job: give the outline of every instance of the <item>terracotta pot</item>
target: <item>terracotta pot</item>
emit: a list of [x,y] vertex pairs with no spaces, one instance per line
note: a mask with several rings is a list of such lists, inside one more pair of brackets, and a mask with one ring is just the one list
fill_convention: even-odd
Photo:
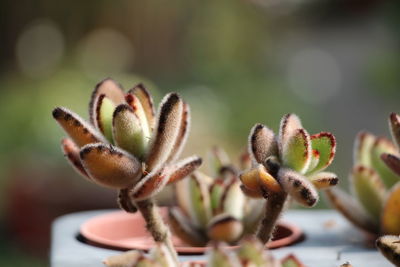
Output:
[[[92,245],[120,250],[126,250],[135,249],[147,251],[154,246],[154,242],[148,233],[145,228],[145,223],[140,213],[130,214],[123,211],[116,211],[97,216],[90,219],[83,224],[80,230],[81,236],[80,240]],[[287,223],[279,222],[277,228],[274,239],[267,244],[267,248],[272,249],[290,245],[295,243],[301,240],[303,236],[302,231],[294,225]],[[179,254],[203,254],[209,247],[194,247],[186,244],[176,236],[172,236],[172,240]],[[164,218],[167,222],[167,208],[160,208]],[[231,246],[231,248],[236,248],[236,246]]]

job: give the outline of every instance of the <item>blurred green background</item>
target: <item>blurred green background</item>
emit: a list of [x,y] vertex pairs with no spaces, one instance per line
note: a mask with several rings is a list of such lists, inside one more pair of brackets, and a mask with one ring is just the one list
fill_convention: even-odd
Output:
[[177,91],[191,104],[193,116],[192,131],[185,154],[197,153],[203,156],[211,145],[218,144],[226,148],[234,159],[244,149],[249,129],[257,122],[265,123],[276,131],[282,114],[296,112],[309,132],[330,131],[336,135],[338,143],[337,157],[331,169],[339,174],[344,185],[352,162],[352,145],[355,134],[363,129],[382,135],[388,135],[387,118],[390,111],[400,112],[400,30],[400,5],[398,1],[315,0],[184,0],[54,1],[48,0],[20,1],[2,0],[0,4],[0,109],[1,120],[0,141],[0,266],[47,266],[50,240],[50,223],[56,216],[79,210],[116,207],[114,202],[115,192],[100,189],[84,181],[69,168],[60,151],[59,142],[63,134],[51,117],[51,110],[56,106],[66,106],[87,117],[87,105],[91,91],[97,82],[109,76],[119,81],[128,89],[136,83],[143,81],[156,97],[156,103],[166,92]]

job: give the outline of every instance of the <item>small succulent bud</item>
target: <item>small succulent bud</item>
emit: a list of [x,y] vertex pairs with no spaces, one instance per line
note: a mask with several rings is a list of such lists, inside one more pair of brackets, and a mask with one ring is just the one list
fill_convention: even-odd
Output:
[[272,155],[276,155],[278,151],[277,142],[274,134],[272,130],[261,124],[256,124],[251,130],[249,137],[249,154],[258,162],[264,162],[268,157]]
[[242,234],[243,230],[243,226],[241,222],[237,219],[229,214],[223,213],[225,214],[220,214],[211,219],[207,227],[207,234],[210,239],[216,241],[220,241],[229,243],[233,243],[239,239]]
[[400,237],[398,236],[391,235],[387,235],[381,237],[376,240],[376,245],[380,252],[391,262],[396,266],[400,266]]

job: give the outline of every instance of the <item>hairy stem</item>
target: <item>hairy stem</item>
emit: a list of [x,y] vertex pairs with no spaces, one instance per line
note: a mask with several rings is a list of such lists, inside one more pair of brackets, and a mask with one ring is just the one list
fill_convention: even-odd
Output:
[[276,193],[271,193],[269,194],[265,204],[264,216],[259,225],[257,230],[256,237],[260,240],[265,244],[270,240],[273,234],[275,227],[277,221],[280,215],[283,210],[285,202],[287,198],[287,193],[282,192]]
[[136,202],[136,206],[141,213],[143,217],[146,222],[146,227],[152,236],[155,242],[159,242],[165,244],[168,249],[170,250],[171,254],[175,260],[176,266],[179,266],[179,262],[177,253],[172,243],[171,236],[169,229],[166,224],[165,224],[157,207],[152,198]]

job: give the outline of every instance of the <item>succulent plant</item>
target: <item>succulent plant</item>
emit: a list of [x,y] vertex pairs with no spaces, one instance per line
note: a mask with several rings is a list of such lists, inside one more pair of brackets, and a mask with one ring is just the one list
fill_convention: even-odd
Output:
[[376,245],[379,251],[391,262],[396,266],[400,266],[400,236],[390,235],[380,236],[376,241]]
[[[280,261],[274,258],[270,252],[264,249],[263,245],[256,238],[246,238],[242,240],[238,249],[234,251],[226,249],[222,242],[213,242],[207,256],[207,260],[200,262],[184,262],[179,266],[186,267],[240,267],[244,266],[265,267],[305,267],[294,255],[289,255]],[[150,256],[145,256],[142,252],[136,251],[131,251],[118,255],[107,258],[104,262],[105,265],[111,267],[131,267],[135,266],[140,267],[144,266],[149,267],[170,267],[175,266],[167,249],[161,244],[157,244],[148,255]]]
[[269,128],[261,124],[256,124],[252,129],[249,136],[248,150],[254,165],[240,175],[243,192],[250,197],[266,199],[264,211],[264,216],[259,225],[256,235],[262,242],[267,243],[271,237],[277,220],[284,208],[288,196],[297,202],[307,207],[315,206],[319,198],[317,189],[325,189],[338,184],[338,177],[333,173],[323,171],[333,162],[336,146],[335,138],[331,133],[323,132],[310,136],[302,126],[300,119],[295,114],[287,114],[282,118],[278,137]]
[[143,85],[139,84],[124,94],[122,89],[113,79],[105,79],[96,86],[93,92],[89,106],[90,124],[85,121],[75,113],[65,108],[58,107],[53,110],[53,116],[70,137],[62,140],[62,148],[66,157],[74,168],[85,178],[101,186],[119,190],[119,200],[120,207],[129,212],[134,212],[138,209],[142,214],[147,223],[147,228],[152,235],[155,241],[164,243],[173,255],[174,261],[178,260],[171,243],[169,229],[163,222],[152,198],[167,185],[182,179],[194,171],[201,163],[201,158],[194,156],[176,162],[184,145],[189,131],[190,117],[189,107],[177,93],[171,93],[165,96],[160,105],[157,116],[154,109],[152,97]]
[[325,192],[332,205],[356,226],[374,235],[385,234],[392,234],[396,235],[400,234],[400,161],[399,156],[400,134],[400,117],[394,113],[390,115],[389,124],[392,131],[392,135],[396,145],[389,140],[383,137],[379,137],[367,132],[360,132],[356,137],[354,149],[354,166],[349,176],[350,182],[352,186],[352,195],[349,194],[337,188]]
[[[169,209],[169,221],[173,232],[189,245],[196,246],[204,246],[211,240],[223,241],[230,244],[236,243],[243,234],[248,234],[253,233],[255,227],[259,221],[262,209],[259,200],[249,199],[242,193],[238,176],[239,171],[232,165],[230,160],[225,151],[215,146],[210,152],[208,157],[211,177],[199,171],[194,172],[189,178],[179,182],[175,186],[177,205],[179,206]],[[245,154],[240,159],[241,165],[246,165],[248,160]]]

